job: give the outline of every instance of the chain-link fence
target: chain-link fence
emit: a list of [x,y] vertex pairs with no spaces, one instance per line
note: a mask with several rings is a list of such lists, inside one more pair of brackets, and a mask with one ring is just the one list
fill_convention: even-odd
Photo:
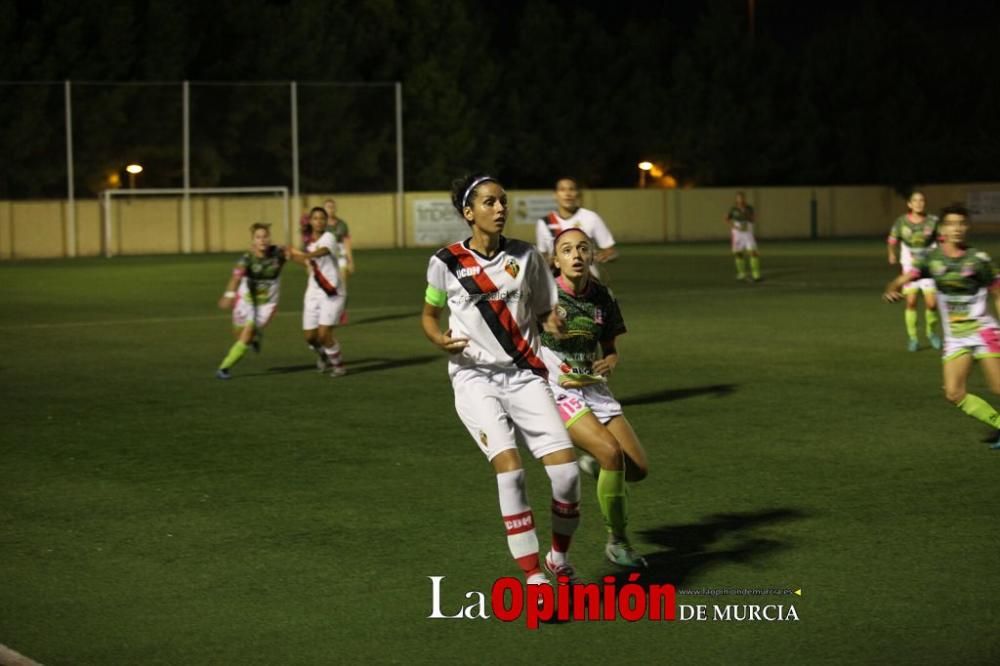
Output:
[[[389,192],[402,190],[402,116],[400,83],[274,82],[149,82],[41,81],[37,82],[0,82],[0,149],[5,157],[0,163],[0,200],[93,197],[107,189],[134,187],[150,188],[286,186],[293,192]],[[129,175],[124,168],[131,163],[142,165],[142,172]]]

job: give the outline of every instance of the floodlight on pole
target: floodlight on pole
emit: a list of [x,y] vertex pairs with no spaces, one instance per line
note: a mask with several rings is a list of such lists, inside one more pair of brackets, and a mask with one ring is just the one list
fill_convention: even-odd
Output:
[[646,180],[647,174],[654,166],[651,162],[647,161],[642,161],[638,163],[639,175],[639,188],[645,188],[646,184]]
[[143,167],[137,163],[129,163],[125,168],[129,175],[129,185],[130,189],[135,189],[135,179],[137,174],[143,172]]

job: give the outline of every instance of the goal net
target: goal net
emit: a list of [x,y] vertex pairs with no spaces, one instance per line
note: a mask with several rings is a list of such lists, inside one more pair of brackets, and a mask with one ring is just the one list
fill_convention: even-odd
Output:
[[272,236],[278,244],[294,243],[288,187],[158,188],[105,190],[102,194],[102,246],[105,257],[117,255],[228,252],[244,250],[249,245],[249,226],[257,221],[272,224]]

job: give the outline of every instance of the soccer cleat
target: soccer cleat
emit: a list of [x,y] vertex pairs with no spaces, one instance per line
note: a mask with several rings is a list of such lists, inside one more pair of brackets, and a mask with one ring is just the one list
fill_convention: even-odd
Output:
[[735,277],[737,281],[745,281],[747,280],[747,276],[743,274],[739,274]]
[[927,336],[932,347],[937,350],[942,350],[942,339],[937,335],[932,333]]
[[536,572],[527,577],[526,584],[530,585],[535,584],[549,584],[549,581],[545,574],[540,572]]
[[561,575],[567,578],[569,584],[577,584],[581,582],[577,577],[573,566],[568,561],[562,564],[556,564],[552,559],[551,551],[545,556],[545,567],[557,580]]
[[331,377],[339,377],[345,375],[347,372],[346,368],[342,365],[338,365],[334,366],[331,365],[329,373]]
[[907,350],[910,352],[915,352],[919,350],[919,342],[917,338],[909,338],[907,345]]
[[605,553],[608,560],[614,564],[625,567],[640,568],[644,568],[648,566],[647,561],[641,556],[637,554],[627,540],[614,540],[606,544]]
[[330,369],[331,365],[324,355],[317,359],[316,365],[318,373],[323,373]]
[[230,371],[227,369],[221,369],[221,368],[216,371],[215,376],[217,379],[224,380],[228,380],[232,378]]

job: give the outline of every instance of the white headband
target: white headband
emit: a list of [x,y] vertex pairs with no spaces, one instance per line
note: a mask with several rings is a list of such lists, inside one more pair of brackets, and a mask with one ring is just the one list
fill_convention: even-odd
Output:
[[469,205],[468,203],[468,199],[470,195],[475,189],[477,187],[484,182],[488,181],[492,181],[496,182],[494,178],[490,176],[483,176],[472,182],[465,191],[462,200],[462,204],[463,208]]

